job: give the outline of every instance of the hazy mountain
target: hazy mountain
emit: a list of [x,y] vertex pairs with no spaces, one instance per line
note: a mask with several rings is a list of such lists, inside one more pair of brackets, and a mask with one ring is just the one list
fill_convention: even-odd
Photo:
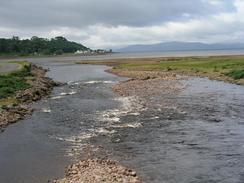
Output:
[[208,44],[197,42],[165,42],[161,43],[148,45],[132,45],[119,49],[118,49],[115,51],[122,52],[141,52],[160,51],[179,51],[198,50],[213,50],[232,49],[244,49],[244,43],[236,43],[224,44],[220,43],[216,44]]

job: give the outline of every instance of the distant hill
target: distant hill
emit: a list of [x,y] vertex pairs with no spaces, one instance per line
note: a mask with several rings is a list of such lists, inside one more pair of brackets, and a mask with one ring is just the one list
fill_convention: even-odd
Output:
[[181,51],[200,50],[213,50],[232,49],[244,49],[244,43],[226,44],[208,44],[197,42],[165,42],[161,43],[148,45],[134,45],[128,46],[124,48],[118,49],[115,51],[122,52],[141,52],[160,51]]
[[64,53],[73,53],[77,51],[77,50],[81,50],[85,51],[90,49],[81,44],[74,42],[69,41],[65,38],[60,36],[61,37],[57,37],[50,39],[40,38],[35,36],[30,39],[22,39],[22,40],[17,37],[14,37],[10,39],[0,38],[0,55],[55,55],[53,54],[58,55]]

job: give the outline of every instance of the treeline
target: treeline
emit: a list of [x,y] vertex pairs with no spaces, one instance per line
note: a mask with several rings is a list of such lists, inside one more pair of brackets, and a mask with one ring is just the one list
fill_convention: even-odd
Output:
[[75,42],[68,41],[66,38],[62,37],[57,37],[50,39],[41,38],[34,36],[30,39],[22,39],[24,40],[19,39],[19,37],[14,36],[14,37],[10,39],[0,38],[0,54],[5,55],[12,55],[10,54],[17,55],[59,55],[65,53],[73,53],[79,50],[89,50],[89,48]]

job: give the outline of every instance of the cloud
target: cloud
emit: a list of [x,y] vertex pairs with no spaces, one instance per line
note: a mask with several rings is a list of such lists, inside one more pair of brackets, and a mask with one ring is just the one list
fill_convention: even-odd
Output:
[[242,19],[244,10],[244,3],[240,0],[187,0],[183,1],[173,0],[125,0],[121,1],[115,0],[41,0],[0,0],[0,37],[8,37],[14,35],[18,35],[22,37],[29,37],[33,35],[48,37],[62,35],[72,40],[81,42],[93,48],[104,47],[116,47],[131,44],[144,44],[175,40],[190,41],[215,42],[234,41],[243,41],[243,33],[244,27]]
[[0,13],[0,21],[6,25],[26,27],[47,26],[65,26],[78,27],[80,28],[89,25],[98,24],[102,24],[114,26],[122,25],[133,26],[140,26],[151,25],[164,22],[164,21],[175,20],[183,18],[185,14],[195,17],[208,14],[214,14],[217,12],[234,10],[232,4],[227,0],[223,1],[213,0],[188,0],[184,1],[174,0],[125,0],[121,1],[115,0],[57,0],[1,0]]

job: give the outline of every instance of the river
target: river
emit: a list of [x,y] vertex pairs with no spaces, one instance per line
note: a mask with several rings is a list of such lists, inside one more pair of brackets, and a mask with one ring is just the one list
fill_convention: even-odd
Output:
[[55,63],[44,64],[43,67],[49,67],[50,71],[47,75],[56,80],[62,82],[69,82],[69,84],[64,86],[55,88],[50,98],[42,100],[32,106],[36,109],[33,115],[15,124],[11,125],[2,133],[0,133],[0,182],[3,183],[11,182],[16,183],[42,183],[64,175],[64,170],[65,166],[71,163],[74,159],[72,155],[69,151],[72,147],[74,138],[83,134],[85,139],[96,124],[96,119],[92,118],[94,113],[116,107],[119,104],[113,100],[114,96],[109,86],[114,82],[118,81],[121,79],[103,71],[107,68],[103,66],[86,66]]
[[184,115],[179,114],[174,108],[169,106],[163,111],[151,109],[139,111],[132,105],[129,97],[120,97],[111,91],[111,85],[126,79],[115,76],[104,71],[109,68],[103,66],[75,65],[70,62],[40,59],[34,62],[50,70],[46,75],[57,81],[67,82],[67,85],[55,88],[50,97],[33,104],[35,112],[24,120],[9,126],[4,132],[0,133],[0,183],[41,183],[63,177],[65,166],[77,161],[83,148],[87,144],[101,145],[111,152],[112,156],[123,164],[135,169],[145,182],[156,183],[176,183],[203,182],[240,183],[244,182],[244,87],[219,81],[214,81],[204,78],[189,78],[181,81],[184,86],[183,90],[176,94],[169,94],[160,96],[169,100],[184,111]]

